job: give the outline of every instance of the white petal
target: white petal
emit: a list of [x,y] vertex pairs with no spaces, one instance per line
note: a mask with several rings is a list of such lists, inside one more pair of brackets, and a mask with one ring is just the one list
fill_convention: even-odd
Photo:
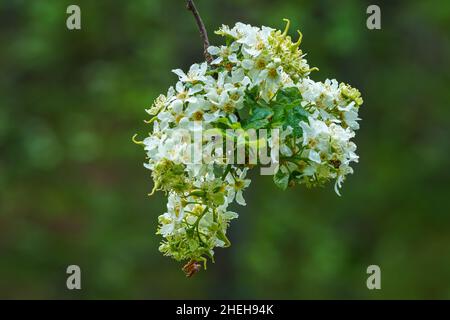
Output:
[[220,57],[218,57],[211,62],[211,64],[220,64],[223,60],[223,58],[219,56]]
[[208,47],[207,51],[212,55],[218,55],[220,52],[220,48],[219,48],[215,46],[211,46],[209,47]]
[[236,194],[236,202],[241,205],[244,206],[246,206],[246,203],[244,198],[243,197],[242,191],[238,191]]
[[161,235],[165,237],[172,234],[174,230],[174,226],[171,222],[170,224],[166,224],[161,227],[160,230]]
[[308,158],[313,161],[319,164],[321,163],[321,161],[319,153],[314,150],[310,150],[309,155],[309,157]]
[[180,80],[182,79],[180,78],[185,78],[186,76],[184,72],[180,69],[175,69],[173,70],[172,71],[172,72],[179,76]]
[[233,63],[235,63],[239,62],[239,61],[236,54],[234,53],[232,54],[229,56],[228,55],[228,60]]

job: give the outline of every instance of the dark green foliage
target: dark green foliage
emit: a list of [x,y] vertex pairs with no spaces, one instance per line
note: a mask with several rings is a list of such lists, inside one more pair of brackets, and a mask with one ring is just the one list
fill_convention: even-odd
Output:
[[308,113],[302,108],[301,103],[302,99],[301,94],[298,89],[293,87],[278,92],[273,107],[275,111],[275,115],[273,119],[274,124],[283,123],[285,128],[288,126],[292,127],[294,135],[298,137],[302,136],[302,130],[299,124],[301,120],[302,121],[307,121]]
[[247,129],[253,128],[254,129],[266,128],[270,127],[275,128],[283,125],[284,129],[288,126],[292,127],[294,135],[298,137],[302,135],[301,127],[299,125],[300,121],[306,121],[308,114],[302,107],[301,104],[302,99],[299,90],[294,87],[278,91],[275,98],[268,103],[262,99],[256,96],[256,87],[247,91],[245,97],[245,107],[250,110],[250,115],[248,119],[244,119],[244,128]]

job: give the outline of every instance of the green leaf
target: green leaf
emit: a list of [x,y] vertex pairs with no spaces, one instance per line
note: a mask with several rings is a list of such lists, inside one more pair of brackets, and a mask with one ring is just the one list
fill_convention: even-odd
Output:
[[284,173],[280,170],[278,170],[278,172],[274,175],[273,180],[276,186],[285,191],[289,183],[289,173]]
[[274,114],[272,118],[272,127],[275,127],[280,125],[284,122],[286,117],[286,113],[284,107],[280,105],[274,108]]
[[267,119],[262,119],[260,120],[256,120],[251,122],[247,122],[244,126],[244,129],[258,129],[263,128],[268,126],[269,122],[269,120]]
[[295,87],[289,87],[291,88],[286,88],[278,91],[276,98],[276,103],[285,105],[290,104],[296,104],[300,102],[301,102],[302,98],[300,91]]
[[267,119],[271,117],[274,113],[274,111],[269,107],[256,107],[252,109],[252,113],[250,118],[249,121],[250,122],[263,119]]
[[271,127],[277,127],[281,125],[285,128],[288,126],[292,127],[294,135],[298,137],[302,135],[302,129],[299,125],[300,121],[306,121],[309,114],[301,107],[302,97],[298,88],[292,87],[281,90],[278,91],[275,99],[268,104],[262,99],[258,99],[258,87],[256,86],[246,92],[244,103],[248,110],[250,115],[249,118],[243,121],[245,129],[258,129],[266,127],[271,123]]
[[249,112],[249,116],[248,119],[243,120],[243,128],[248,129],[258,129],[262,128],[267,127],[269,123],[269,119],[273,116],[274,112],[270,106],[263,100],[258,98],[259,88],[256,86],[251,89],[245,92],[244,103],[245,106]]
[[230,120],[229,119],[225,117],[220,117],[222,118],[217,118],[219,119],[215,120],[215,123],[227,125],[225,126],[231,126]]
[[293,134],[297,137],[301,136],[302,134],[302,128],[299,123],[301,122],[299,121],[307,121],[308,114],[301,106],[297,106],[287,111],[286,116],[285,127],[290,126],[291,126],[293,130]]
[[215,206],[219,206],[222,205],[225,201],[224,195],[221,193],[214,193],[209,195],[209,199]]
[[272,120],[272,126],[278,126],[282,124],[284,129],[288,126],[292,127],[294,135],[298,137],[302,135],[302,129],[299,125],[300,121],[306,121],[309,114],[305,111],[301,105],[302,99],[300,91],[296,87],[292,87],[281,90],[277,93],[276,99],[273,104],[274,114]]
[[255,105],[257,105],[258,91],[259,91],[258,86],[254,86],[254,87],[245,91],[244,100],[244,105],[249,108],[251,108]]

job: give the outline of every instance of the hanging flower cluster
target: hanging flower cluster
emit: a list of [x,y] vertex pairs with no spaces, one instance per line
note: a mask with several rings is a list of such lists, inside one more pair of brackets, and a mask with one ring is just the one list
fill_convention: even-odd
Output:
[[[174,87],[170,87],[166,95],[158,96],[149,110],[145,110],[153,117],[147,122],[152,124],[153,130],[144,141],[134,141],[144,146],[147,156],[145,167],[151,170],[154,183],[153,192],[160,190],[168,196],[167,211],[159,217],[159,227],[157,233],[164,237],[159,249],[165,255],[170,256],[179,261],[188,260],[183,270],[190,276],[199,270],[202,264],[206,267],[207,257],[214,261],[214,248],[231,246],[226,234],[229,222],[239,215],[227,209],[234,201],[241,205],[246,205],[242,192],[251,184],[246,176],[249,169],[262,162],[250,162],[253,147],[261,149],[266,146],[273,169],[273,180],[282,190],[299,183],[308,186],[320,186],[333,179],[337,195],[346,175],[353,172],[350,163],[357,162],[356,145],[351,141],[358,127],[358,110],[363,102],[359,91],[346,84],[331,80],[316,82],[308,78],[311,71],[304,54],[299,48],[302,38],[301,32],[295,43],[288,34],[289,20],[287,24],[284,32],[267,27],[260,28],[240,23],[231,28],[223,25],[216,33],[224,37],[226,45],[218,47],[210,46],[207,52],[213,57],[210,63],[193,64],[187,73],[179,69],[172,71],[180,78]],[[230,141],[245,151],[244,161],[235,161],[239,156],[235,150],[224,147]],[[251,129],[263,133],[252,139],[250,133]]]

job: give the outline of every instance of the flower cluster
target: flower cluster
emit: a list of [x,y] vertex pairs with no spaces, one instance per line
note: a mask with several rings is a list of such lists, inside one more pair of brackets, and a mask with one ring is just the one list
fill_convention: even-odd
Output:
[[[207,51],[213,58],[210,63],[193,64],[186,73],[179,69],[173,70],[179,79],[175,86],[169,88],[167,94],[159,96],[146,112],[151,115],[152,133],[142,141],[134,141],[144,146],[148,159],[144,166],[151,170],[154,183],[153,192],[160,190],[166,193],[168,198],[167,211],[159,217],[159,227],[157,233],[164,237],[159,249],[162,253],[180,261],[189,260],[184,269],[189,276],[200,269],[200,262],[206,267],[207,258],[214,260],[214,247],[228,247],[230,243],[226,235],[228,224],[239,215],[228,208],[231,203],[246,205],[242,192],[251,184],[246,177],[248,171],[255,164],[234,162],[235,152],[224,152],[224,137],[233,141],[239,140],[238,136],[228,133],[230,129],[241,131],[265,129],[268,135],[256,141],[256,145],[268,144],[275,168],[273,179],[276,185],[283,189],[298,183],[310,186],[319,186],[331,180],[335,180],[335,190],[337,194],[346,175],[353,172],[350,163],[357,162],[356,145],[351,141],[358,127],[358,110],[363,101],[358,90],[335,80],[316,82],[308,77],[315,68],[310,68],[300,47],[302,35],[295,43],[288,34],[289,20],[286,26],[284,32],[267,27],[260,28],[240,23],[231,28],[224,25],[216,33],[223,36],[226,44],[220,47],[210,46]],[[245,133],[242,140],[245,150],[249,150],[253,142]],[[192,142],[197,134],[204,135],[200,143]],[[274,154],[274,146],[279,146],[279,154]],[[270,134],[278,129],[280,134]]]

